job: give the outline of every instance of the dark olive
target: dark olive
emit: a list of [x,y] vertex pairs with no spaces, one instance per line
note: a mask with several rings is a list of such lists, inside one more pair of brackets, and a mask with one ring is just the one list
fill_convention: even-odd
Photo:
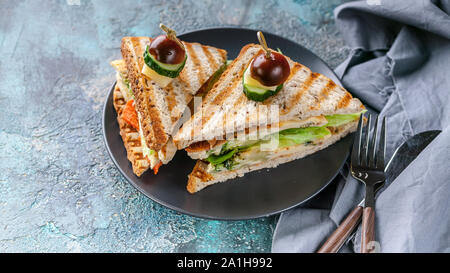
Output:
[[184,49],[175,41],[169,38],[165,35],[160,35],[153,39],[150,44],[149,49],[150,54],[158,61],[165,64],[178,64],[184,61],[186,53]]
[[288,62],[285,57],[281,54],[276,52],[271,52],[269,58],[266,54],[266,52],[261,52],[254,58],[252,64],[250,68],[251,76],[264,86],[275,86],[284,83],[290,74],[290,67]]

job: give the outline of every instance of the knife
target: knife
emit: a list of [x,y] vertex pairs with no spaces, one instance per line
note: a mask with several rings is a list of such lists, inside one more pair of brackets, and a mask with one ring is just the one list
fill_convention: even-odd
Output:
[[[441,131],[439,130],[434,130],[430,131],[426,131],[415,135],[407,140],[395,150],[391,158],[385,168],[385,172],[387,175],[386,180],[390,183],[394,181],[398,176],[420,153],[424,149],[432,142]],[[355,209],[353,209],[345,219],[327,240],[317,252],[320,253],[336,253],[348,239],[359,222],[362,214],[364,202],[364,198]]]

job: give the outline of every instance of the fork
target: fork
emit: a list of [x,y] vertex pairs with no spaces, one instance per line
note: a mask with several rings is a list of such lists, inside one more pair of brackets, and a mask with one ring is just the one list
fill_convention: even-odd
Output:
[[374,251],[375,245],[375,188],[377,184],[384,183],[386,177],[384,171],[384,163],[386,140],[386,119],[383,118],[378,144],[377,139],[378,119],[376,115],[373,131],[370,131],[371,125],[372,115],[369,114],[366,128],[363,132],[363,116],[359,119],[358,128],[355,137],[351,158],[351,173],[354,178],[365,184],[365,200],[362,221],[361,253],[369,253]]

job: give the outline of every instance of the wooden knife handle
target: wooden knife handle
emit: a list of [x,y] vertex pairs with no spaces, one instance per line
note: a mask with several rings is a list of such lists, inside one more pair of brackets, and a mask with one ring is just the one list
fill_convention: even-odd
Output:
[[375,212],[373,207],[365,207],[363,212],[362,223],[361,247],[361,253],[370,253],[375,251],[375,227],[374,229],[375,223]]
[[342,223],[339,226],[330,236],[317,252],[318,253],[336,253],[340,248],[344,244],[348,237],[357,225],[359,223],[363,210],[362,206],[358,206],[352,210]]

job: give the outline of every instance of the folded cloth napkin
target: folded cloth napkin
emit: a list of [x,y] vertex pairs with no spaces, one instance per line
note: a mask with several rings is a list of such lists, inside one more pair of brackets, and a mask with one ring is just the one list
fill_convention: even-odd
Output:
[[[412,0],[372,0],[346,3],[335,10],[336,23],[348,44],[352,49],[350,56],[335,70],[346,88],[365,103],[380,112],[380,117],[387,117],[387,158],[391,156],[396,147],[413,135],[426,130],[440,129],[442,133],[387,187],[378,195],[376,203],[376,236],[381,252],[450,252],[450,1]],[[321,246],[338,225],[363,197],[363,186],[343,170],[342,175],[336,178],[334,197],[322,198],[319,203],[298,207],[281,214],[274,234],[272,252],[314,252]],[[360,226],[354,239],[342,248],[341,252],[360,252]]]

